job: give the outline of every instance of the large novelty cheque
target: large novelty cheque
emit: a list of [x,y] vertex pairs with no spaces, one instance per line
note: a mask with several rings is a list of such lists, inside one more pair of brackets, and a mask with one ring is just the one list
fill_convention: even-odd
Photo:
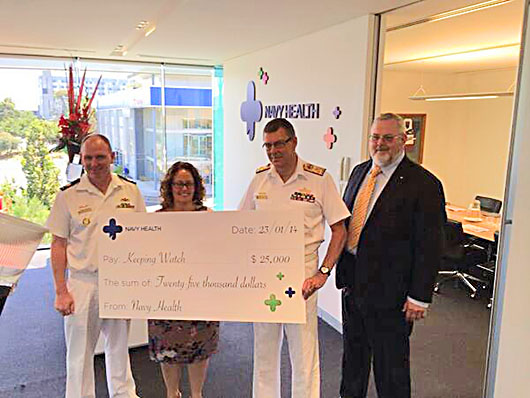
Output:
[[255,322],[305,323],[305,305],[301,290],[304,278],[304,235],[303,212],[287,211],[240,211],[236,212],[189,212],[131,213],[100,219],[98,241],[99,271],[99,308],[101,318],[121,318],[243,321]]

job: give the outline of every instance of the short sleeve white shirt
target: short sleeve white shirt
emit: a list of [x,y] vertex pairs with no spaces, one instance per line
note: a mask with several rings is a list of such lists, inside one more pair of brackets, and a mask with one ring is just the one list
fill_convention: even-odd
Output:
[[332,225],[350,216],[350,213],[342,200],[330,174],[323,169],[298,158],[296,169],[292,176],[285,183],[273,166],[266,166],[258,169],[239,205],[239,210],[265,210],[302,209],[304,213],[304,230],[305,256],[316,254],[318,248],[324,239],[325,227],[325,222]]
[[91,183],[86,174],[80,178],[79,182],[66,187],[58,193],[46,224],[51,233],[59,237],[67,239],[67,261],[69,270],[95,274],[98,270],[96,233],[100,227],[98,223],[98,217],[103,214],[114,214],[122,212],[146,212],[143,198],[136,184],[112,174],[112,179],[105,195]]

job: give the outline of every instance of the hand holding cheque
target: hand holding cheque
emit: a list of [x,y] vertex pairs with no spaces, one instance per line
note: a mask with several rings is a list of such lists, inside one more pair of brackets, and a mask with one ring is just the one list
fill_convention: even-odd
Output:
[[106,218],[98,236],[99,256],[100,316],[112,318],[187,319],[298,323],[305,323],[305,304],[301,290],[304,279],[303,213],[288,211],[242,212],[160,213],[151,214],[133,213]]

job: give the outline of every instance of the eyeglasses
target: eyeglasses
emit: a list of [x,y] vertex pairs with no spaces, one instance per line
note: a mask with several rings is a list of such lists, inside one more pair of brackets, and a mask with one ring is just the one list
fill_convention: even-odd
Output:
[[369,137],[370,140],[374,142],[380,141],[378,140],[381,139],[386,143],[390,143],[397,137],[399,137],[399,135],[393,135],[387,134],[389,135],[384,135],[370,134]]
[[184,188],[184,187],[188,189],[195,186],[193,182],[187,182],[177,181],[175,182],[171,182],[171,186],[174,187],[176,187],[180,189]]
[[94,156],[88,155],[84,155],[83,158],[85,162],[89,162],[93,160],[94,159],[98,162],[102,162],[106,160],[109,156],[107,155],[98,155]]
[[275,142],[269,143],[265,143],[261,146],[268,151],[270,151],[272,148],[281,149],[285,148],[286,144],[293,138],[291,137],[290,137],[285,140],[279,140]]

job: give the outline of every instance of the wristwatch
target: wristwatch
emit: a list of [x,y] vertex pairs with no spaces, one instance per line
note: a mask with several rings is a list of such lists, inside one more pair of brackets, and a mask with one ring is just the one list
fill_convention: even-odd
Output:
[[325,266],[322,266],[319,268],[319,272],[329,277],[331,273],[331,269]]

